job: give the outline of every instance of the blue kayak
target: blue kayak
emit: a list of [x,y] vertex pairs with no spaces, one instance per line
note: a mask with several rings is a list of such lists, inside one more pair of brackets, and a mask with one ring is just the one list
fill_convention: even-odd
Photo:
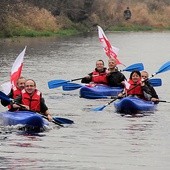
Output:
[[95,99],[108,98],[110,95],[110,97],[113,96],[117,96],[122,90],[122,88],[118,87],[112,87],[105,85],[100,84],[98,85],[93,86],[95,87],[91,86],[93,87],[89,86],[84,86],[80,88],[80,97],[90,99]]
[[0,113],[1,124],[4,126],[11,126],[20,125],[27,128],[28,129],[32,131],[41,131],[45,128],[44,127],[48,125],[48,121],[44,120],[41,115],[37,114],[33,112],[27,111],[19,111],[13,112],[8,111]]
[[114,104],[115,108],[118,113],[134,115],[135,114],[141,113],[152,112],[156,110],[156,107],[157,105],[150,101],[146,101],[138,98],[136,97],[127,97],[123,98],[118,101],[114,102]]

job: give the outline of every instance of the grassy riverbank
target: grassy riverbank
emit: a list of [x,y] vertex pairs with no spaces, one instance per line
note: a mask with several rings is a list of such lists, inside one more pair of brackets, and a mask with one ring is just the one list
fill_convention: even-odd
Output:
[[[96,25],[100,25],[104,30],[115,31],[155,31],[170,30],[170,4],[164,0],[160,1],[156,0],[143,0],[145,1],[136,0],[135,2],[132,0],[127,1],[123,0],[120,3],[116,0],[107,0],[103,1],[99,0],[94,1],[91,4],[90,8],[86,8],[82,5],[86,2],[83,0],[73,0],[77,2],[68,1],[70,6],[69,12],[67,11],[68,7],[66,4],[61,4],[63,5],[60,10],[64,10],[58,15],[54,15],[50,6],[52,2],[47,3],[43,6],[42,2],[35,5],[35,4],[28,1],[18,1],[14,0],[12,1],[8,1],[2,0],[0,5],[1,9],[0,20],[1,23],[0,28],[0,37],[15,37],[24,36],[28,37],[47,36],[68,36],[87,32],[96,31]],[[123,16],[123,11],[127,8],[127,4],[129,6],[132,13],[132,18],[126,21]],[[80,12],[84,8],[86,11],[84,18],[80,18]]]
[[28,29],[30,30],[24,29],[26,30],[22,29],[24,30],[14,30],[7,35],[9,36],[2,34],[4,33],[0,33],[0,38],[3,38],[8,37],[6,38],[14,37],[12,38],[17,37],[40,37],[44,36],[42,37],[57,36],[68,36],[80,34],[81,32],[75,29],[70,29],[72,28],[64,30],[63,29],[59,30],[55,32],[56,31],[52,32],[54,31],[40,31],[32,30]]

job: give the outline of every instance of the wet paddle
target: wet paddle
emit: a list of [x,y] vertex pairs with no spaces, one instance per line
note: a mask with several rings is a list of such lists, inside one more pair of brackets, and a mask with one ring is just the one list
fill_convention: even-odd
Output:
[[[48,85],[49,89],[58,88],[58,87],[67,85],[67,83],[83,79],[84,77],[80,78],[78,78],[70,80],[61,80],[63,79],[56,80],[52,80],[48,82]],[[141,63],[135,63],[137,64],[133,64],[129,66],[122,70],[119,71],[128,71],[130,72],[134,70],[142,71],[144,68],[143,64]],[[80,88],[80,86],[77,86],[77,88]]]
[[[64,124],[72,124],[75,122],[69,119],[56,117],[53,117],[53,118],[52,122],[62,127],[64,127],[63,123]],[[14,100],[10,98],[6,95],[6,94],[1,91],[0,92],[0,99],[3,100],[8,101],[6,102],[11,102]],[[34,112],[37,114],[41,115],[43,118],[48,119],[47,116],[39,114],[40,113]],[[22,107],[24,107],[20,104],[16,103],[18,105]]]
[[[158,71],[151,75],[153,76],[150,77],[153,77],[157,74],[165,72],[170,70],[170,61],[167,62],[160,67]],[[114,99],[102,106],[92,109],[94,111],[101,111],[106,107],[118,99],[120,98],[118,97],[117,97]],[[139,85],[137,85],[132,88],[128,90],[130,91],[137,87]]]

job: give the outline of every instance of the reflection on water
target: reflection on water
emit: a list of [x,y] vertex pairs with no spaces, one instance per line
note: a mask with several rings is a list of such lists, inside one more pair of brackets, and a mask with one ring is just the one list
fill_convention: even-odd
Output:
[[[107,59],[100,44],[96,32],[95,36],[83,37],[57,38],[22,38],[17,41],[3,40],[0,41],[0,54],[1,62],[0,79],[1,83],[5,81],[9,80],[9,74],[12,64],[20,52],[27,46],[26,54],[24,59],[23,76],[35,79],[39,90],[42,91],[47,104],[52,114],[74,120],[75,124],[65,128],[58,128],[52,123],[49,130],[39,134],[24,134],[13,129],[0,129],[0,148],[1,154],[0,167],[6,169],[71,169],[84,170],[88,169],[99,170],[130,170],[134,169],[141,170],[160,169],[169,170],[170,164],[170,147],[169,143],[170,137],[169,128],[170,130],[169,107],[168,103],[159,103],[157,111],[153,114],[142,117],[124,117],[114,112],[114,106],[110,105],[101,112],[94,112],[90,109],[106,104],[110,99],[94,100],[79,98],[79,90],[67,91],[63,91],[61,87],[54,89],[48,89],[47,83],[49,80],[60,79],[69,80],[84,76],[93,70],[97,59],[103,59],[107,65]],[[170,33],[141,33],[106,33],[112,44],[120,49],[119,58],[127,66],[135,63],[142,62],[149,73],[154,73],[164,62],[169,61],[170,45]],[[157,87],[156,89],[161,99],[170,101],[169,80],[166,76],[170,73],[164,73],[156,76],[162,79],[163,83],[162,87]],[[129,73],[124,71],[125,76],[129,78]],[[0,111],[4,111],[5,107],[0,107]],[[122,69],[123,65],[118,67]],[[80,84],[80,81],[75,82]]]

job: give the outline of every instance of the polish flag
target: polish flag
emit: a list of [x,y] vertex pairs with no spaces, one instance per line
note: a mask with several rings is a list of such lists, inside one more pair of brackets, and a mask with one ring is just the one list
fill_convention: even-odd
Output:
[[130,82],[129,84],[127,80],[124,80],[124,84],[126,89],[129,90],[130,86]]
[[23,62],[26,49],[26,46],[24,49],[18,56],[13,64],[11,71],[10,77],[10,81],[12,85],[12,86],[16,86],[16,83],[18,79],[21,75],[22,68],[23,66]]
[[1,85],[3,92],[8,95],[10,93],[11,89],[11,88],[16,86],[17,79],[21,76],[21,73],[23,65],[23,61],[26,49],[26,46],[24,49],[18,56],[13,64],[10,75],[10,81],[8,82],[6,82],[2,84]]
[[112,46],[110,43],[103,30],[100,26],[96,26],[98,27],[98,34],[100,43],[101,43],[104,50],[106,54],[109,58],[113,58],[116,59],[117,63],[118,64],[122,64],[118,59],[117,57],[119,50],[118,48]]

